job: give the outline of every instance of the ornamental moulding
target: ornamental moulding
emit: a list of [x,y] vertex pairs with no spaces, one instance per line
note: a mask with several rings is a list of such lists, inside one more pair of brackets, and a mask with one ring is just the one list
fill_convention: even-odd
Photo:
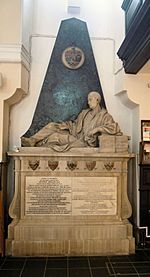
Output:
[[0,62],[3,63],[22,63],[29,72],[30,68],[31,57],[29,53],[25,47],[21,44],[0,44]]

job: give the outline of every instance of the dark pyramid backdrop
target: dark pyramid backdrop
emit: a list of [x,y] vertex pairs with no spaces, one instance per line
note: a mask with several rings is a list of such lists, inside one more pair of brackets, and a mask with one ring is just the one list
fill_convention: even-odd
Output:
[[[31,126],[24,136],[28,137],[32,135],[51,121],[58,122],[69,120],[74,120],[82,109],[87,108],[87,96],[90,91],[97,91],[101,94],[102,98],[102,106],[106,107],[101,86],[92,49],[86,23],[80,20],[75,18],[64,20],[61,23],[60,27],[52,53],[46,74],[41,91]],[[65,49],[72,46],[80,48],[84,52],[85,60],[83,64],[80,68],[76,69],[70,69],[65,66],[62,61],[62,54]]]

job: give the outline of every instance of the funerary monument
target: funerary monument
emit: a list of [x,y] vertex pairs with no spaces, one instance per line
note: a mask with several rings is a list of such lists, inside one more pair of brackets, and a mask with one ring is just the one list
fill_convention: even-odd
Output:
[[[77,45],[78,39],[72,41],[75,45],[73,48],[66,44],[61,56],[62,70],[67,70],[68,74],[78,73],[74,78],[81,77],[83,72],[86,87],[83,82],[84,97],[82,108],[78,111],[72,112],[74,117],[68,117],[59,112],[60,119],[55,120],[58,107],[51,112],[46,111],[47,115],[44,122],[44,113],[38,127],[38,117],[40,113],[42,97],[40,97],[32,124],[28,132],[21,137],[21,147],[15,151],[11,151],[7,154],[15,161],[14,175],[15,179],[15,193],[9,211],[12,221],[8,228],[7,253],[16,256],[77,255],[114,255],[134,253],[135,249],[135,244],[132,232],[132,226],[128,219],[133,212],[128,198],[127,191],[128,161],[135,156],[128,151],[128,136],[122,133],[118,124],[108,112],[105,106],[104,99],[99,80],[87,86],[86,73],[84,69],[87,57],[84,45]],[[74,97],[75,91],[71,88],[72,78],[70,83],[66,81],[70,95],[65,91],[67,97]],[[68,22],[72,32],[79,25],[75,18]],[[52,88],[53,97],[58,96],[57,90],[59,84]],[[78,99],[80,93],[80,87],[76,89]],[[45,86],[43,86],[43,95],[48,91],[44,92]],[[47,74],[51,71],[49,67]]]

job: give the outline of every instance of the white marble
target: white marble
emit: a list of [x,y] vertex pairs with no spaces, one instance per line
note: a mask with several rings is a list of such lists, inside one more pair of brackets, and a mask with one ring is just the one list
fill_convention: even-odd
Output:
[[8,155],[15,160],[15,191],[13,200],[10,206],[9,213],[13,220],[8,229],[8,237],[6,245],[7,254],[11,254],[15,256],[62,255],[114,255],[134,253],[135,249],[135,244],[132,232],[132,226],[127,219],[132,215],[132,210],[127,193],[127,185],[128,161],[135,156],[129,153],[100,153],[98,148],[88,148],[72,149],[64,153],[57,153],[50,149],[34,147],[25,148],[19,148],[19,152],[9,152]]

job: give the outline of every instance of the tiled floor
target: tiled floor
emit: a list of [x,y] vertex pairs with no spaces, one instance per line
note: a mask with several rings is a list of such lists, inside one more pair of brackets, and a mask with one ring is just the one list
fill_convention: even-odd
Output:
[[113,276],[115,277],[120,276],[124,277],[141,276],[145,276],[150,277],[150,250],[137,250],[136,254],[127,256],[106,256],[74,257],[26,257],[28,258],[22,257],[17,258],[15,257],[10,257],[0,258],[0,277],[64,277],[104,277]]

